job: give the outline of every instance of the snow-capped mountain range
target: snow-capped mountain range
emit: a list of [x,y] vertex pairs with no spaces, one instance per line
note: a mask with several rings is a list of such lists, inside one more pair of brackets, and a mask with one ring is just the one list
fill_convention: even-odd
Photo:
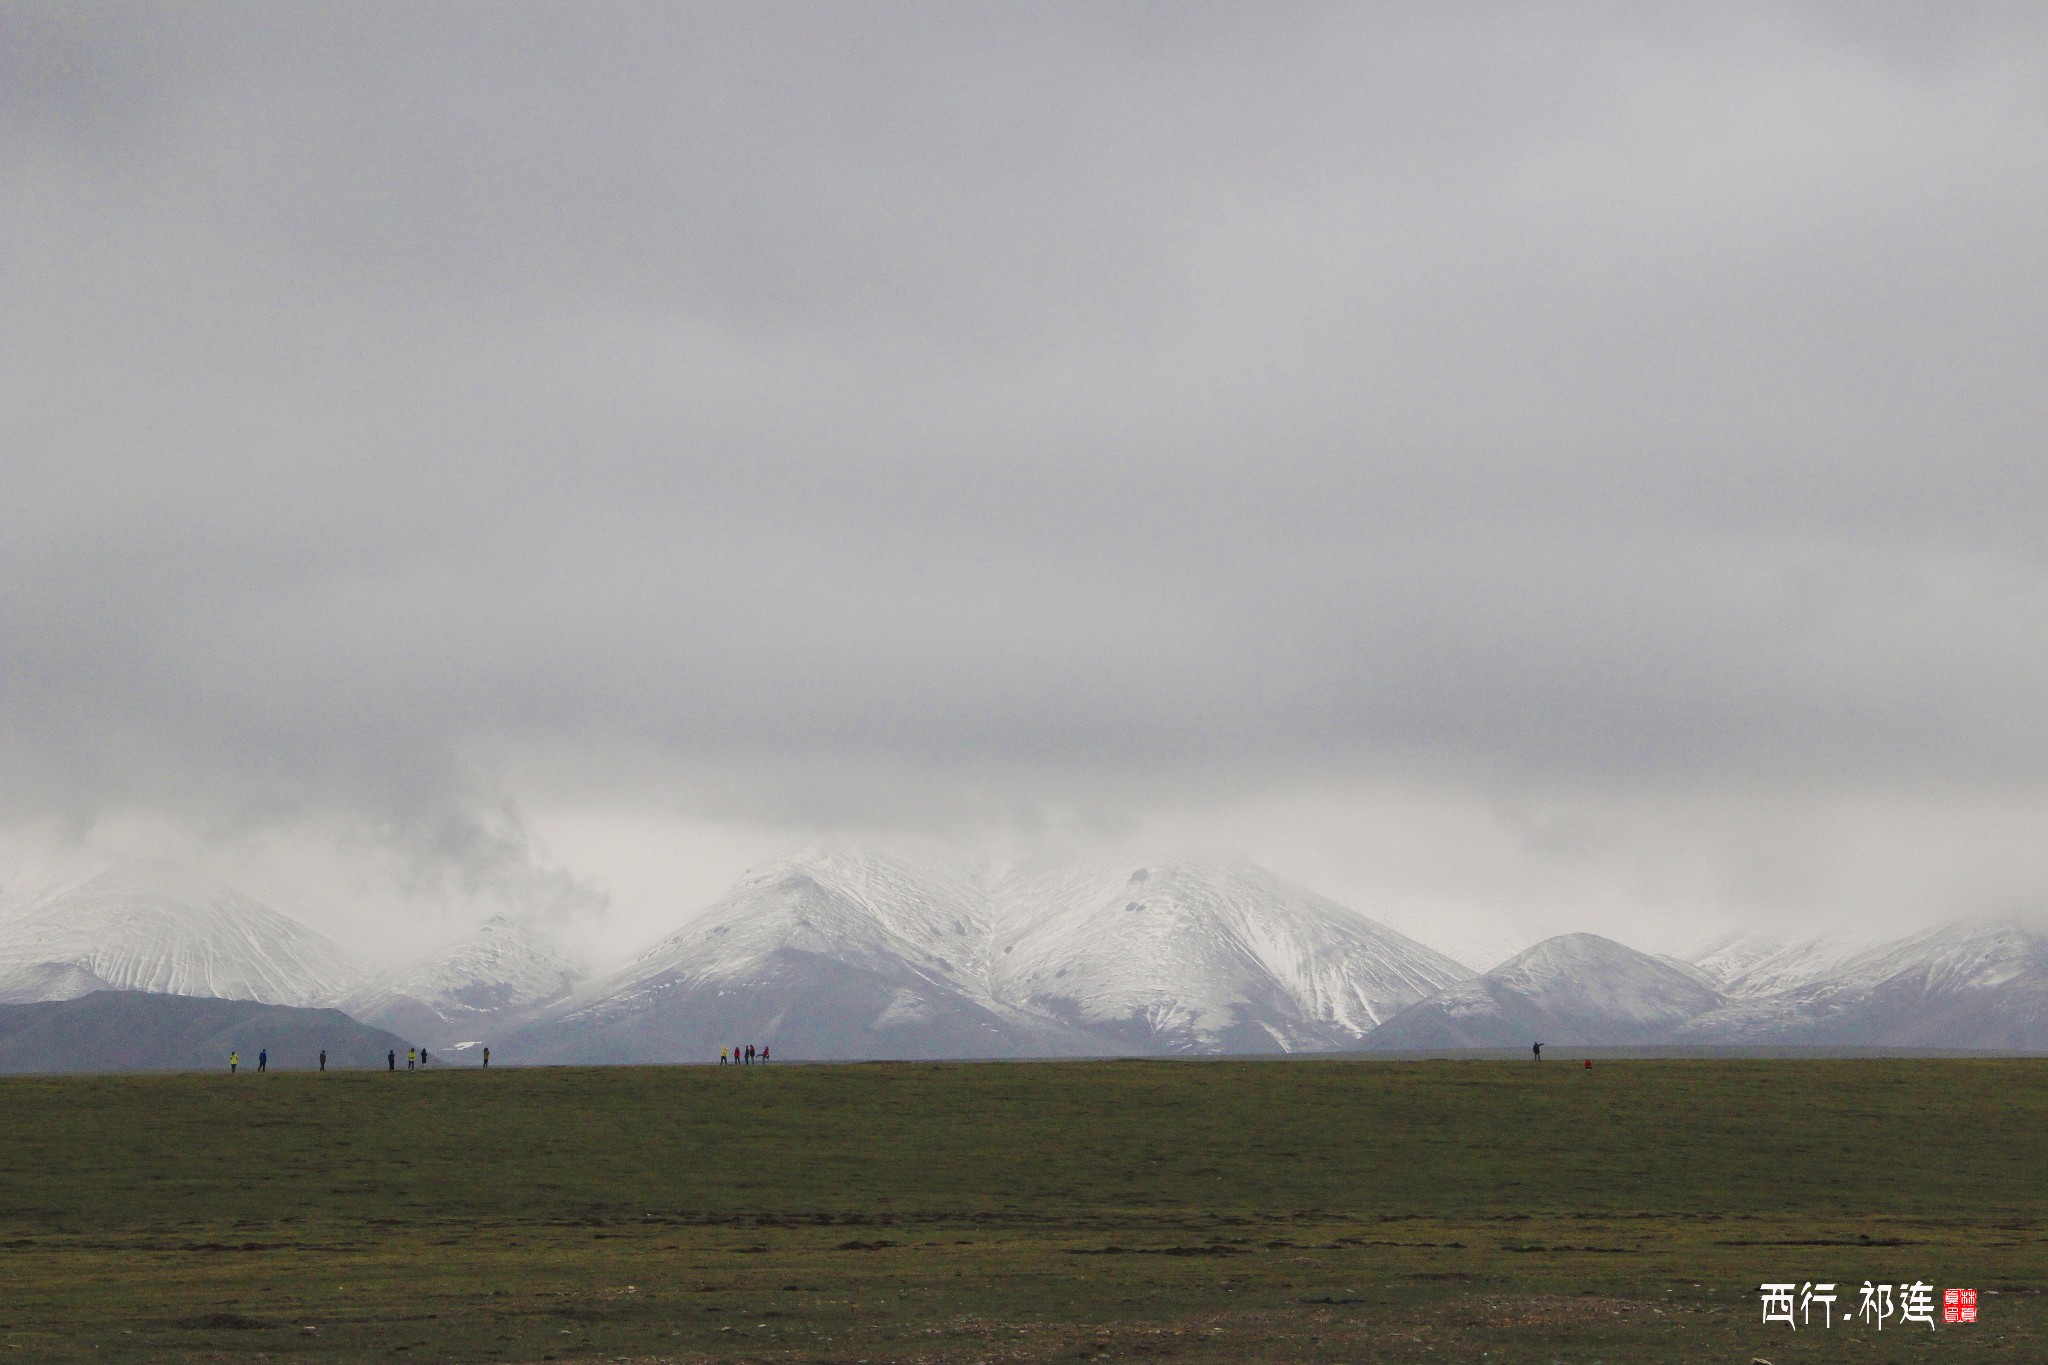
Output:
[[1484,974],[1244,860],[1030,861],[997,872],[944,858],[825,847],[775,860],[616,971],[593,976],[546,935],[499,918],[405,969],[372,974],[330,938],[241,890],[175,868],[132,864],[37,890],[0,908],[0,1002],[62,1000],[109,988],[302,1006],[329,1005],[445,1053],[486,1041],[507,1061],[703,1062],[736,1043],[769,1044],[782,1058],[967,1057],[1442,1049],[1611,1044],[1943,1047],[2048,1050],[2048,934],[2022,923],[1953,925],[1892,942],[1730,935],[1681,958],[1652,956],[1590,933],[1550,937]]
[[1719,1007],[1724,997],[1692,972],[1597,935],[1580,933],[1547,939],[1481,976],[1445,989],[1399,1014],[1373,1033],[1368,1043],[1372,1048],[1427,1049],[1525,1046],[1538,1041],[1566,1044],[1636,1044],[1656,1041],[1684,1023]]
[[1245,861],[1071,866],[1056,862],[1027,863],[1001,879],[993,890],[997,909],[988,983],[995,997],[1144,1051],[1190,1052],[1324,1050],[1352,1045],[1401,1008],[1472,974],[1469,967]]
[[1733,1000],[1768,996],[1825,979],[1862,954],[1885,943],[1882,938],[1868,933],[1846,932],[1798,939],[1750,930],[1728,934],[1695,951],[1686,960],[1711,985]]
[[375,973],[339,943],[239,888],[179,866],[124,862],[74,882],[54,881],[0,908],[0,1004],[66,1000],[101,990],[119,990],[301,1007],[338,1006],[359,1018],[443,1049],[563,999],[586,973],[542,940],[502,919],[490,920],[471,936],[397,972]]
[[1873,948],[1780,989],[1758,989],[1756,969],[1737,977],[1727,1003],[1686,1023],[1671,1035],[1675,1040],[1743,1044],[1969,1047],[2030,1050],[2048,1048],[2048,934],[2014,922],[1951,925]]
[[682,1060],[740,1041],[778,1040],[794,1056],[1000,1056],[1326,1049],[1351,1045],[1393,1011],[1471,973],[1458,963],[1249,864],[1028,865],[993,880],[966,866],[897,858],[868,850],[823,849],[784,859],[747,877],[735,891],[612,977],[595,983],[516,1041],[548,1058],[594,1054],[617,1060]]

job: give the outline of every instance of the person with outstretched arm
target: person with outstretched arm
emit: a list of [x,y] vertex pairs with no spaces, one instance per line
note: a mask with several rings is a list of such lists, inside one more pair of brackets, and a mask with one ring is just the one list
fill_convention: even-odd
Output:
[[1535,1061],[1540,1062],[1541,1058],[1542,1044],[1541,1041],[1532,1043],[1532,1048]]

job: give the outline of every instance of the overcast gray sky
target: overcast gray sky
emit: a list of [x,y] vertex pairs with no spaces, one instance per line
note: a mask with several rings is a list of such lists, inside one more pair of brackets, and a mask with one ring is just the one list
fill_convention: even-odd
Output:
[[768,847],[821,832],[921,831],[964,842],[1077,829],[1243,847],[1391,919],[1438,906],[1668,934],[1719,914],[1971,912],[2042,904],[2048,841],[2048,8],[2013,5],[49,5],[0,0],[0,815],[21,845],[130,831],[378,864],[421,896],[442,885],[670,915]]

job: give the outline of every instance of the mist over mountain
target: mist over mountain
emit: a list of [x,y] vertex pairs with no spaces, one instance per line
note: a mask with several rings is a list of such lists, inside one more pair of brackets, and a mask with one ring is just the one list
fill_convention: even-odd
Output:
[[436,1047],[452,1048],[500,1033],[568,997],[589,970],[504,916],[493,916],[473,934],[424,960],[351,992],[340,1004],[354,1017]]
[[1860,955],[1880,945],[1885,940],[1864,930],[1797,938],[1756,930],[1744,930],[1725,935],[1691,954],[1687,960],[1720,992],[1735,999],[1767,996],[1816,982],[1831,976]]
[[[1670,969],[1727,999],[1730,1029],[1904,1028],[1873,1010],[1949,1008],[1944,992],[1842,976],[1854,951],[1814,927],[1850,916],[1888,935],[2039,903],[2048,881],[2048,388],[2041,242],[2048,239],[2048,6],[2022,4],[1592,5],[106,5],[10,0],[0,29],[0,842],[174,856],[320,889],[321,916],[250,898],[351,948],[426,947],[501,910],[552,953],[544,926],[572,926],[600,972],[553,999],[553,967],[506,959],[368,974],[256,913],[52,910],[53,886],[0,869],[0,995],[68,995],[107,985],[292,1000],[348,997],[424,1033],[581,1028],[627,1056],[698,1050],[723,1031],[797,1028],[818,1047],[1040,1047],[1036,1030],[1131,1049],[1347,1047],[1451,979],[1401,941],[1203,871],[1172,887],[1162,849],[1255,850],[1264,864],[1476,970],[1575,931],[1666,954],[1709,921],[1785,933]],[[719,909],[732,955],[692,918],[793,842],[930,838],[967,847],[1118,839],[1140,856],[1045,873],[1021,920],[990,878],[987,968],[833,870]],[[1490,1001],[1578,1018],[1568,975]]]

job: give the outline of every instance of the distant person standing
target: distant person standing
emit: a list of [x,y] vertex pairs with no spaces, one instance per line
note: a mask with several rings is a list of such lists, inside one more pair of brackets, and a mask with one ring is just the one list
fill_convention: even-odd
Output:
[[746,1063],[749,1065],[753,1064],[755,1059],[755,1049],[753,1045],[746,1045]]
[[482,1063],[483,1069],[488,1069],[490,1062],[490,1050],[487,1046],[482,1049]]
[[323,1048],[319,1053],[319,1070],[324,1073],[326,1069],[327,1055]]
[[416,1069],[417,1049],[409,1047],[408,1052],[408,1071],[411,1072]]
[[420,1064],[422,1071],[426,1068],[428,1061],[428,1054],[426,1049],[422,1048],[420,1052]]
[[722,1047],[719,1058],[719,1065],[722,1067],[728,1065],[728,1050]]
[[231,1074],[235,1074],[238,1068],[239,1058],[238,1052],[231,1050],[229,1060],[230,1070]]
[[387,1052],[387,1066],[389,1071],[395,1073],[395,1068],[396,1058],[395,1049]]
[[1540,1062],[1541,1058],[1542,1045],[1539,1041],[1532,1044],[1532,1049],[1535,1061]]
[[263,1049],[259,1051],[259,1073],[263,1073],[267,1072],[267,1049]]

